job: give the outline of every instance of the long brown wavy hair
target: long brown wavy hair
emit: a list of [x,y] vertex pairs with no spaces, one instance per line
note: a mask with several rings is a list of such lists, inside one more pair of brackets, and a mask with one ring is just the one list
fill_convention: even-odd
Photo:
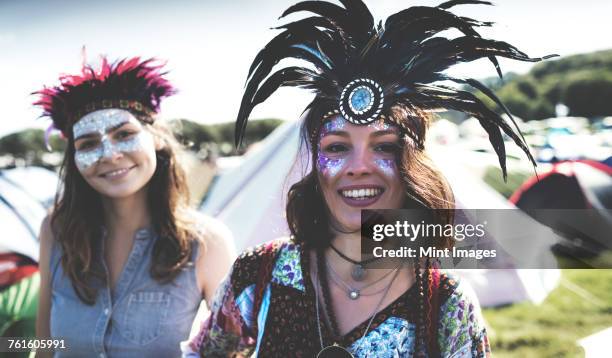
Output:
[[[105,282],[106,276],[101,262],[100,251],[103,232],[104,214],[100,195],[86,182],[77,169],[74,158],[75,151],[72,133],[67,136],[68,143],[60,170],[61,186],[56,196],[54,209],[51,216],[51,225],[55,239],[62,249],[61,264],[78,296],[85,304],[94,305],[97,295],[96,282]],[[151,221],[158,236],[153,248],[150,274],[157,281],[163,283],[171,281],[189,263],[192,250],[192,242],[197,236],[194,222],[188,214],[189,195],[184,170],[177,159],[181,149],[169,128],[157,121],[152,124],[145,123],[141,121],[145,129],[151,132],[162,145],[156,152],[157,165],[154,173],[148,184],[147,204],[151,213]]]
[[[312,163],[310,172],[300,181],[291,186],[287,196],[286,215],[289,228],[296,242],[303,244],[305,248],[317,250],[317,263],[320,282],[325,301],[331,302],[326,274],[326,266],[323,262],[322,250],[328,247],[333,237],[332,228],[334,218],[326,203],[320,188],[320,178],[316,167],[317,147],[316,143],[321,125],[324,111],[316,106],[312,106],[304,121],[302,128],[302,145],[310,150]],[[437,170],[423,148],[422,144],[414,141],[409,138],[425,138],[427,129],[432,121],[432,116],[418,109],[400,103],[394,106],[382,117],[393,123],[406,123],[417,117],[413,122],[419,124],[411,135],[405,135],[401,152],[397,160],[406,195],[403,208],[436,209],[431,211],[433,222],[443,225],[453,223],[455,203],[451,188],[441,172]],[[437,289],[432,285],[432,261],[425,257],[423,262],[415,258],[414,265],[415,284],[419,299],[415,335],[415,348],[418,356],[439,356],[439,350],[437,343],[437,297],[433,297]],[[437,247],[452,247],[454,241],[449,237],[441,237],[435,242]],[[332,310],[327,311],[332,327],[332,332],[338,332],[335,316]]]

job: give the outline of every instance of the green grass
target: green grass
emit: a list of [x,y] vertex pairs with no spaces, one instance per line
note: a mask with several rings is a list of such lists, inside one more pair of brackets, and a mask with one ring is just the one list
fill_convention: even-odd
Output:
[[[538,357],[583,357],[584,353],[577,340],[612,326],[612,269],[563,269],[561,282],[542,304],[518,303],[504,307],[484,309],[483,313],[488,324],[493,357],[518,357],[523,358]],[[508,182],[504,183],[498,168],[491,167],[486,170],[483,180],[506,197],[510,196],[531,173],[509,172]],[[591,267],[609,267],[612,260],[612,252],[607,251],[594,258],[588,259],[584,262],[558,257],[559,263],[562,267],[580,267],[584,263]]]
[[600,253],[595,257],[591,258],[586,258],[582,259],[565,257],[559,256],[556,257],[558,267],[565,268],[612,268],[612,250],[607,250]]
[[612,270],[568,270],[562,270],[561,282],[542,304],[519,303],[504,307],[483,309],[483,313],[488,324],[494,357],[584,357],[583,349],[577,344],[577,340],[604,329],[612,325]]

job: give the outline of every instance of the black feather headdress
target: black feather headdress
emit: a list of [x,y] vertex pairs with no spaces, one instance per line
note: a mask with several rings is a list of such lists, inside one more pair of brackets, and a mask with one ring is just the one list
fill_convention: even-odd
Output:
[[[320,121],[329,110],[341,114],[345,119],[355,124],[367,124],[383,115],[397,104],[417,113],[446,109],[460,111],[477,118],[487,133],[497,155],[505,180],[506,176],[506,155],[502,132],[508,136],[523,150],[535,166],[535,162],[519,129],[508,110],[492,91],[475,79],[453,77],[445,73],[447,69],[459,63],[488,58],[494,65],[500,78],[502,74],[496,56],[517,60],[535,62],[555,55],[538,58],[531,58],[508,43],[481,37],[475,29],[493,24],[453,14],[447,9],[460,4],[492,4],[486,1],[470,0],[451,0],[434,7],[416,6],[408,8],[388,17],[384,24],[375,25],[371,12],[361,0],[340,0],[341,6],[325,1],[304,1],[290,7],[280,16],[306,11],[315,15],[278,27],[282,31],[257,54],[249,70],[246,87],[237,118],[235,136],[236,145],[240,145],[251,110],[282,86],[293,86],[312,90],[316,96],[306,109],[316,111]],[[423,147],[422,128],[425,124],[416,116],[398,123],[419,146]],[[472,93],[447,83],[469,86],[490,98],[507,114],[514,127],[482,102]],[[306,61],[311,64],[311,68],[294,66],[282,68],[271,74],[274,67],[284,58],[293,58]],[[455,38],[441,37],[440,32],[450,29],[460,30],[461,35]]]

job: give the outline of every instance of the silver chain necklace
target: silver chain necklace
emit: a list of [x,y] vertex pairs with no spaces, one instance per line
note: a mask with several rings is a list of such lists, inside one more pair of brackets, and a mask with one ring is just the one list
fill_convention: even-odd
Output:
[[356,300],[363,296],[370,296],[378,294],[384,291],[385,287],[379,290],[371,293],[366,294],[362,293],[363,290],[381,281],[397,270],[399,270],[402,265],[398,265],[395,269],[389,271],[382,276],[376,280],[365,285],[360,288],[355,288],[350,285],[344,281],[341,277],[334,269],[330,263],[326,261],[326,267],[330,270],[332,281],[338,285],[344,287],[347,293],[347,296],[352,300]]
[[[316,272],[315,297],[316,312],[318,333],[321,347],[321,351],[317,354],[317,358],[336,357],[355,357],[347,349],[336,344],[325,347],[324,345],[320,322],[319,295],[320,282],[318,278],[318,271]],[[355,352],[359,351],[364,341],[363,340],[369,331],[370,327],[390,289],[400,270],[395,270],[393,277],[385,289],[384,293],[376,306],[363,334],[361,341],[357,348],[356,347]]]

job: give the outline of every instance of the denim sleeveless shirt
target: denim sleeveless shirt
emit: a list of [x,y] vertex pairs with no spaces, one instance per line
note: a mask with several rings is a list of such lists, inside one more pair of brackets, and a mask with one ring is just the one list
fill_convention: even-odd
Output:
[[157,235],[149,230],[143,229],[136,232],[133,246],[115,288],[112,292],[106,283],[99,282],[93,286],[99,289],[95,304],[91,306],[84,304],[78,297],[60,263],[61,249],[56,243],[53,247],[50,260],[51,284],[50,332],[53,338],[65,338],[66,350],[56,352],[55,357],[180,357],[180,342],[188,338],[192,323],[202,299],[197,283],[195,271],[195,258],[197,258],[198,244],[194,241],[191,262],[174,280],[166,284],[160,284],[150,276],[149,271],[152,259],[152,251]]

